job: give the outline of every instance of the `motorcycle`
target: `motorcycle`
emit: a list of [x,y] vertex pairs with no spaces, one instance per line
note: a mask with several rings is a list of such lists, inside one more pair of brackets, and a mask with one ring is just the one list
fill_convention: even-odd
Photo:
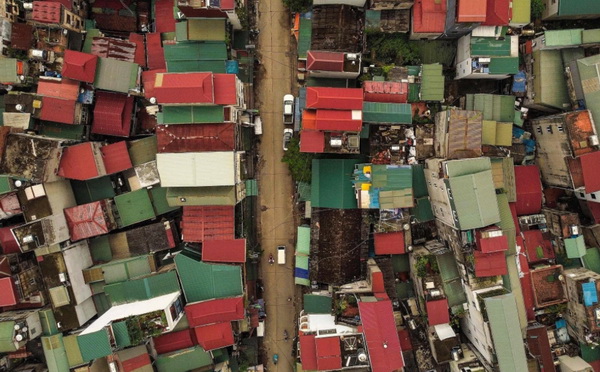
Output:
[[273,265],[275,261],[272,253],[271,255],[270,253],[269,258],[269,264]]
[[278,354],[274,354],[273,357],[273,363],[276,365],[278,362]]
[[287,330],[284,330],[284,340],[287,341],[289,340],[289,336]]

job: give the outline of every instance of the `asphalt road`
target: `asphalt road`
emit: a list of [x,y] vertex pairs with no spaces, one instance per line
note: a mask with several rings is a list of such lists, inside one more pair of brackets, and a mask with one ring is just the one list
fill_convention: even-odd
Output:
[[[260,31],[257,52],[261,65],[258,76],[255,100],[257,101],[262,121],[263,129],[260,148],[259,192],[260,218],[260,240],[263,251],[261,266],[261,275],[264,283],[267,318],[265,328],[264,344],[267,354],[266,364],[268,371],[288,372],[293,370],[295,360],[292,356],[292,338],[294,337],[296,316],[293,302],[287,300],[294,295],[293,267],[295,228],[293,210],[293,183],[286,164],[280,161],[283,155],[282,141],[283,125],[282,119],[283,95],[291,92],[293,68],[290,32],[290,16],[280,0],[259,0],[258,11],[258,27]],[[277,245],[286,245],[286,265],[269,265],[268,260],[270,252],[277,259]],[[279,363],[274,366],[272,356],[278,353]],[[290,337],[289,341],[284,341],[284,330],[288,331]]]

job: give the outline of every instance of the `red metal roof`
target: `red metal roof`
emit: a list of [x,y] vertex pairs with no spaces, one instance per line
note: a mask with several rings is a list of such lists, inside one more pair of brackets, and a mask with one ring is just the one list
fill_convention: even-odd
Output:
[[446,7],[447,5],[446,1],[434,0],[416,0],[413,7],[412,26],[412,33],[440,33],[444,32],[445,28]]
[[371,362],[371,368],[373,372],[387,372],[399,370],[404,366],[402,352],[393,313],[391,300],[384,300],[375,302],[359,302],[359,309],[364,333]]
[[408,98],[408,82],[374,81],[363,81],[364,97],[365,101],[373,102],[394,103],[406,103]]
[[188,242],[201,242],[211,240],[234,239],[234,206],[184,206],[181,225],[182,231],[183,241]]
[[111,174],[123,171],[129,169],[133,167],[127,147],[126,141],[122,141],[101,147],[101,151],[104,164],[106,170],[106,174]]
[[[0,277],[9,277],[12,275],[11,266],[9,259],[9,256],[5,255],[0,255]],[[13,226],[15,227],[19,226],[17,225],[18,226]]]
[[317,370],[317,365],[316,344],[315,335],[300,335],[300,352],[302,367],[302,369],[306,371],[311,370]]
[[402,254],[406,253],[405,248],[404,231],[397,231],[399,232],[379,233],[374,233],[374,239],[375,255],[381,255]]
[[146,59],[146,51],[144,35],[136,33],[129,33],[129,41],[136,44],[135,54],[134,58],[134,62],[144,68],[147,68]]
[[66,50],[65,52],[63,65],[61,74],[65,77],[84,82],[93,83],[95,79],[96,70],[98,61],[98,56],[91,54],[70,50]]
[[131,129],[131,121],[134,103],[134,97],[121,94],[100,91],[96,93],[96,104],[94,110],[94,120],[92,124],[92,133],[123,137],[129,137]]
[[542,201],[542,189],[541,178],[539,168],[535,165],[529,165],[527,166],[515,166],[515,181],[517,198],[516,205],[516,209],[517,215],[528,215],[538,213],[541,211]]
[[154,93],[158,103],[165,104],[174,103],[216,103],[214,98],[212,73],[204,72],[200,73],[163,73],[157,74],[154,86]]
[[202,246],[202,261],[213,262],[240,263],[246,262],[246,239],[229,239],[227,240],[209,240],[204,242]]
[[159,336],[153,338],[154,344],[155,349],[158,354],[163,354],[182,349],[188,348],[193,346],[197,343],[193,339],[193,333],[190,329],[186,329],[181,331],[166,333]]
[[11,216],[22,213],[21,206],[16,192],[0,196],[0,210],[9,216]]
[[155,13],[161,16],[155,17],[156,29],[156,33],[162,33],[175,32],[175,20],[173,10],[173,2],[170,0],[157,0],[155,3]]
[[523,233],[525,249],[529,263],[536,263],[555,258],[555,254],[552,245],[551,241],[544,239],[543,234],[540,230],[530,230],[521,232]]
[[57,98],[76,101],[78,99],[80,83],[81,82],[65,78],[64,78],[60,80],[62,81],[39,79],[37,87],[37,94],[40,95]]
[[448,311],[449,310],[448,301],[446,298],[438,300],[428,301],[426,303],[427,314],[429,326],[449,323],[450,319]]
[[341,131],[360,132],[362,128],[362,111],[354,110],[353,111],[347,110],[340,110],[318,109],[316,115],[316,126],[318,130],[325,131]]
[[578,157],[581,164],[581,169],[583,178],[583,182],[585,186],[585,193],[591,193],[600,191],[600,173],[598,170],[598,164],[600,164],[600,151],[596,151],[589,153],[585,154]]
[[307,70],[318,70],[325,71],[342,72],[344,67],[344,52],[335,52],[313,51],[308,51],[307,58]]
[[65,216],[69,229],[71,240],[75,241],[101,235],[109,232],[109,228],[103,208],[104,208],[102,200],[94,202],[64,209]]
[[214,92],[214,103],[220,105],[234,105],[237,103],[236,74],[228,74],[219,73],[213,74]]
[[228,322],[237,320],[241,320],[245,318],[244,302],[243,297],[240,297],[217,299],[199,302],[185,306],[185,311],[190,327],[194,327],[216,323]]
[[512,0],[487,0],[487,9],[486,20],[481,24],[488,26],[507,26],[512,18]]
[[163,69],[158,70],[150,70],[142,72],[142,82],[144,90],[144,97],[148,99],[154,97],[154,86],[157,74],[167,72]]
[[372,292],[375,293],[385,293],[385,287],[383,273],[380,271],[374,271],[372,272],[371,273],[371,280]]
[[485,22],[486,16],[487,3],[480,0],[458,0],[457,13],[456,11],[457,18],[457,22],[464,22],[468,23],[473,22],[479,23],[480,22]]
[[104,58],[110,58],[133,63],[135,60],[137,44],[129,40],[126,40],[108,37],[98,37],[93,38],[90,52],[96,56]]
[[33,26],[28,24],[24,23],[11,22],[11,32],[10,43],[11,47],[15,49],[26,50],[30,49],[33,45],[34,34],[33,30]]
[[305,130],[300,131],[300,152],[315,153],[323,153],[325,148],[325,136],[324,132]]
[[590,201],[586,201],[587,208],[588,208],[591,214],[595,224],[596,224],[600,223],[600,203],[598,203]]
[[407,328],[403,328],[403,329],[398,330],[398,337],[400,341],[400,345],[401,349],[406,351],[411,350],[413,349],[411,340],[410,339],[410,333],[408,329]]
[[488,253],[504,251],[508,250],[508,241],[507,236],[503,235],[483,238],[482,236],[484,232],[497,232],[495,231],[503,232],[498,228],[492,228],[488,229],[480,229],[476,231],[477,242],[476,240],[477,249],[484,253]]
[[40,119],[43,120],[67,124],[74,124],[75,118],[75,111],[76,101],[50,97],[44,97],[42,100],[42,105],[40,115]]
[[126,360],[120,360],[121,364],[123,368],[123,372],[134,372],[145,366],[151,366],[151,362],[149,354],[146,352],[140,354],[130,358]]
[[554,360],[550,345],[546,326],[541,324],[527,328],[527,335],[526,340],[529,352],[540,361],[543,366],[542,372],[555,372]]
[[315,338],[317,363],[317,370],[336,370],[342,368],[340,339],[337,335],[332,337],[325,337]]
[[148,67],[150,70],[157,69],[166,69],[166,64],[164,54],[164,50],[162,45],[161,34],[159,33],[146,33],[146,45],[148,61]]
[[323,109],[346,110],[362,110],[363,104],[363,94],[361,89],[357,88],[340,88],[318,87],[308,87],[306,91],[306,108],[311,109]]
[[58,2],[40,1],[33,1],[33,7],[32,20],[43,23],[60,23],[61,19],[61,12],[62,4]]
[[11,229],[19,225],[11,225],[13,226],[1,227],[0,230],[0,242],[1,252],[4,254],[17,253],[21,253],[20,247],[14,236],[11,231]]
[[[521,271],[523,275],[520,279],[522,289],[523,297],[527,318],[530,322],[531,321],[535,320],[534,301],[534,296],[529,270],[527,259],[525,255],[522,253],[518,255]],[[517,236],[517,245],[524,246],[521,238]]]
[[194,124],[172,125],[158,125],[156,128],[158,153],[164,153],[195,152],[218,151],[234,151],[236,142],[235,139],[235,123],[216,123],[214,124]]
[[9,306],[15,305],[17,303],[16,290],[13,281],[11,277],[6,277],[4,278],[0,278],[0,307]]
[[65,178],[79,180],[87,180],[104,175],[99,172],[96,163],[96,159],[94,155],[93,146],[93,142],[85,142],[64,148],[61,157],[58,171],[58,175]]
[[504,252],[482,253],[478,251],[474,251],[475,267],[475,273],[476,277],[486,277],[499,275],[503,275],[507,274],[507,266]]
[[193,328],[199,345],[207,351],[213,350],[229,346],[235,344],[231,322],[224,322]]

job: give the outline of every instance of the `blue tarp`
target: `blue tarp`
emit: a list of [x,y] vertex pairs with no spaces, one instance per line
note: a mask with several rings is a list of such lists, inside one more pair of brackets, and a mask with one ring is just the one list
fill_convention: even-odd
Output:
[[296,267],[295,270],[295,277],[306,279],[308,279],[309,275],[309,274],[308,270]]
[[227,60],[226,63],[226,73],[231,74],[235,74],[239,73],[239,62],[236,60]]
[[518,73],[514,75],[513,79],[512,92],[515,93],[525,93],[526,89],[526,73],[523,71],[519,71]]
[[597,294],[596,285],[595,281],[590,283],[583,283],[582,285],[584,301],[584,305],[587,306],[591,306],[598,303],[598,299]]
[[557,328],[562,328],[566,327],[566,320],[564,319],[560,319],[555,322],[555,323],[556,328],[559,329]]

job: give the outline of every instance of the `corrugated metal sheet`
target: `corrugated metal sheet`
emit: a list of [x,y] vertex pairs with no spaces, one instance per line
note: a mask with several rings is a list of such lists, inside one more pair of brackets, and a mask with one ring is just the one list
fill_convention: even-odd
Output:
[[182,43],[174,44],[168,44],[164,45],[164,55],[167,62],[178,61],[214,61],[219,60],[223,61],[227,60],[227,48],[225,42],[201,43],[193,43],[189,43],[181,44]]
[[535,77],[533,81],[533,91],[535,92],[534,103],[548,105],[559,109],[563,109],[570,106],[567,89],[566,80],[564,76],[564,68],[561,56],[560,50],[542,50],[533,52],[533,73]]
[[313,20],[301,17],[300,19],[300,23],[298,41],[297,49],[298,53],[298,58],[300,59],[307,58],[307,54],[311,44],[312,34],[312,21]]
[[44,97],[42,100],[42,106],[40,115],[40,119],[55,122],[67,124],[74,124],[75,116],[76,102],[73,100],[68,100],[50,97]]
[[137,45],[134,43],[127,40],[105,37],[94,37],[92,43],[91,50],[91,54],[104,58],[112,58],[118,60],[129,62],[134,62]]
[[512,38],[508,37],[503,40],[501,40],[489,37],[471,37],[470,43],[471,51],[471,56],[475,56],[490,57],[492,56],[509,57],[511,52],[511,39]]
[[[398,370],[402,369],[404,365],[400,343],[395,325],[392,303],[388,300],[373,302],[359,302],[359,311],[362,322],[363,330],[371,360],[371,367],[373,372],[384,372]],[[317,345],[317,354],[320,354],[319,349],[319,345]]]
[[122,61],[110,58],[99,58],[94,84],[94,88],[123,93],[128,93],[130,89],[134,89],[137,85],[139,66],[134,63]]
[[171,353],[159,355],[156,360],[156,366],[159,372],[186,372],[194,369],[212,365],[213,361],[211,355],[199,346],[197,346],[192,348],[180,350]]
[[11,22],[11,33],[10,44],[12,48],[22,50],[29,50],[33,45],[33,26],[28,24],[24,23]]
[[527,365],[521,332],[519,327],[514,327],[514,320],[519,318],[513,293],[503,295],[485,298],[484,300],[488,317],[497,357],[500,368],[507,371],[527,371]]
[[510,57],[500,58],[496,57],[491,59],[489,66],[489,73],[493,75],[495,74],[499,75],[510,74],[515,74],[519,72],[519,57]]
[[475,174],[450,178],[448,182],[452,191],[451,203],[457,215],[455,219],[461,230],[465,230],[483,227],[496,223],[500,221],[500,216],[497,206],[488,202],[495,199],[495,189],[493,184],[491,171],[483,171]]
[[152,70],[157,69],[166,69],[165,57],[160,33],[146,33],[146,46],[147,52],[148,68]]
[[212,61],[192,61],[167,61],[167,71],[175,73],[180,72],[204,72],[223,73],[227,73],[226,65],[225,61],[220,60]]
[[[133,96],[104,92],[96,92],[96,104],[94,110],[94,119],[92,125],[92,133],[124,137],[129,137],[131,129],[131,116],[133,111],[134,101]],[[115,75],[114,79],[119,79]]]
[[114,201],[119,214],[119,226],[124,227],[132,225],[136,223],[148,220],[154,218],[155,216],[154,210],[147,189],[142,189],[119,195],[114,198]]
[[420,97],[424,101],[442,101],[444,98],[444,78],[442,71],[443,66],[440,64],[429,64],[427,65],[423,65],[421,83]]
[[548,30],[544,32],[545,44],[547,47],[554,46],[577,46],[582,44],[582,31],[585,29],[562,29],[558,30]]
[[241,268],[237,266],[210,264],[197,261],[180,253],[175,258],[176,267],[180,278],[185,296],[188,303],[212,299],[243,295],[241,275]]
[[200,242],[213,239],[234,239],[234,208],[226,206],[199,206],[197,207],[183,207],[183,216],[181,224],[183,240],[187,242]]
[[246,239],[231,239],[229,240],[210,240],[203,242],[202,249],[202,260],[208,262],[240,263],[246,262]]
[[137,140],[129,141],[128,146],[129,154],[133,165],[136,166],[142,164],[147,163],[156,159],[157,143],[156,136],[150,136]]
[[126,321],[120,321],[118,322],[113,322],[111,325],[112,330],[115,340],[117,346],[123,348],[131,345],[131,340],[128,333]]
[[68,361],[70,367],[78,366],[85,363],[82,357],[76,335],[69,335],[63,337],[63,341]]
[[224,108],[221,106],[164,106],[162,109],[161,118],[159,121],[160,124],[177,124],[200,123],[218,123],[224,121]]
[[245,315],[244,302],[243,297],[233,297],[235,298],[230,298],[211,300],[189,304],[185,307],[185,311],[190,328],[198,326],[222,322],[229,322],[244,319]]
[[224,41],[226,36],[226,29],[225,31],[226,21],[224,18],[206,18],[200,19],[187,19],[187,40],[194,41]]
[[323,153],[325,148],[325,133],[320,131],[301,130],[300,135],[300,152],[307,153]]
[[153,338],[154,344],[155,349],[158,354],[163,354],[187,348],[194,346],[195,343],[192,339],[191,329],[186,329],[181,331],[165,333],[165,334]]
[[206,152],[204,153],[165,153],[157,154],[157,165],[163,187],[177,187],[230,186],[235,185],[235,152]]
[[43,23],[61,23],[62,5],[58,2],[34,1],[33,3],[33,7],[32,20]]
[[362,110],[363,104],[363,92],[361,89],[353,88],[339,88],[317,87],[308,87],[306,90],[306,109],[323,109],[346,110]]
[[[64,78],[59,82],[54,80],[47,80],[39,79],[37,87],[37,94],[44,96],[59,98],[74,101],[78,99],[79,95],[79,91],[80,83],[77,81]],[[73,124],[72,119],[69,124]]]
[[304,309],[305,313],[312,314],[330,314],[332,310],[332,299],[330,296],[310,294],[303,294],[304,305]]
[[326,71],[342,72],[344,68],[344,60],[345,60],[343,52],[334,52],[312,51],[308,51],[307,60],[307,64],[306,66],[307,70]]
[[450,117],[447,128],[448,132],[447,137],[447,158],[453,158],[472,157],[481,155],[482,123],[482,117],[481,113],[476,111],[456,110],[450,111]]
[[78,335],[77,340],[81,351],[82,357],[84,361],[91,361],[95,359],[107,356],[113,353],[110,344],[109,337],[106,329],[101,330],[83,335]]
[[200,152],[207,151],[233,151],[235,148],[235,123],[220,123],[218,124],[200,124],[178,125],[160,125],[156,128],[159,153]]
[[374,240],[375,254],[379,255],[398,254],[402,254],[406,253],[405,250],[404,231],[398,231],[400,232],[376,233],[374,235]]
[[413,7],[412,28],[412,33],[443,33],[445,29],[445,23],[447,8],[447,3],[443,1],[429,0],[416,0]]
[[158,73],[156,77],[154,88],[154,94],[158,102],[162,104],[210,104],[215,103],[215,88],[213,82],[213,74],[209,73]]
[[126,141],[121,141],[108,145],[102,146],[100,150],[102,154],[104,165],[106,169],[106,174],[111,174],[124,171],[133,167],[129,154]]
[[363,120],[364,122],[380,124],[412,124],[412,108],[410,104],[398,103],[363,102]]
[[71,240],[75,241],[108,233],[111,229],[111,225],[106,208],[102,201],[99,201],[64,209],[65,218],[66,218],[69,229]]
[[357,208],[357,202],[351,183],[351,178],[356,164],[360,161],[356,159],[313,159],[312,168],[311,203],[313,207],[344,209],[352,209]]
[[50,372],[60,372],[69,370],[69,363],[63,342],[63,338],[62,334],[58,334],[51,336],[45,337],[41,337],[42,346],[44,353],[46,361],[46,365],[49,371]]
[[20,81],[17,74],[17,58],[0,58],[0,82],[5,83],[19,83]]
[[430,327],[432,326],[449,323],[450,319],[449,312],[448,300],[446,299],[427,301],[426,304],[428,323]]
[[408,82],[375,81],[363,81],[364,97],[364,101],[376,102],[399,103],[406,103],[408,99]]
[[327,337],[315,338],[316,349],[317,367],[318,370],[337,370],[342,368],[340,339],[339,336],[331,336]]

